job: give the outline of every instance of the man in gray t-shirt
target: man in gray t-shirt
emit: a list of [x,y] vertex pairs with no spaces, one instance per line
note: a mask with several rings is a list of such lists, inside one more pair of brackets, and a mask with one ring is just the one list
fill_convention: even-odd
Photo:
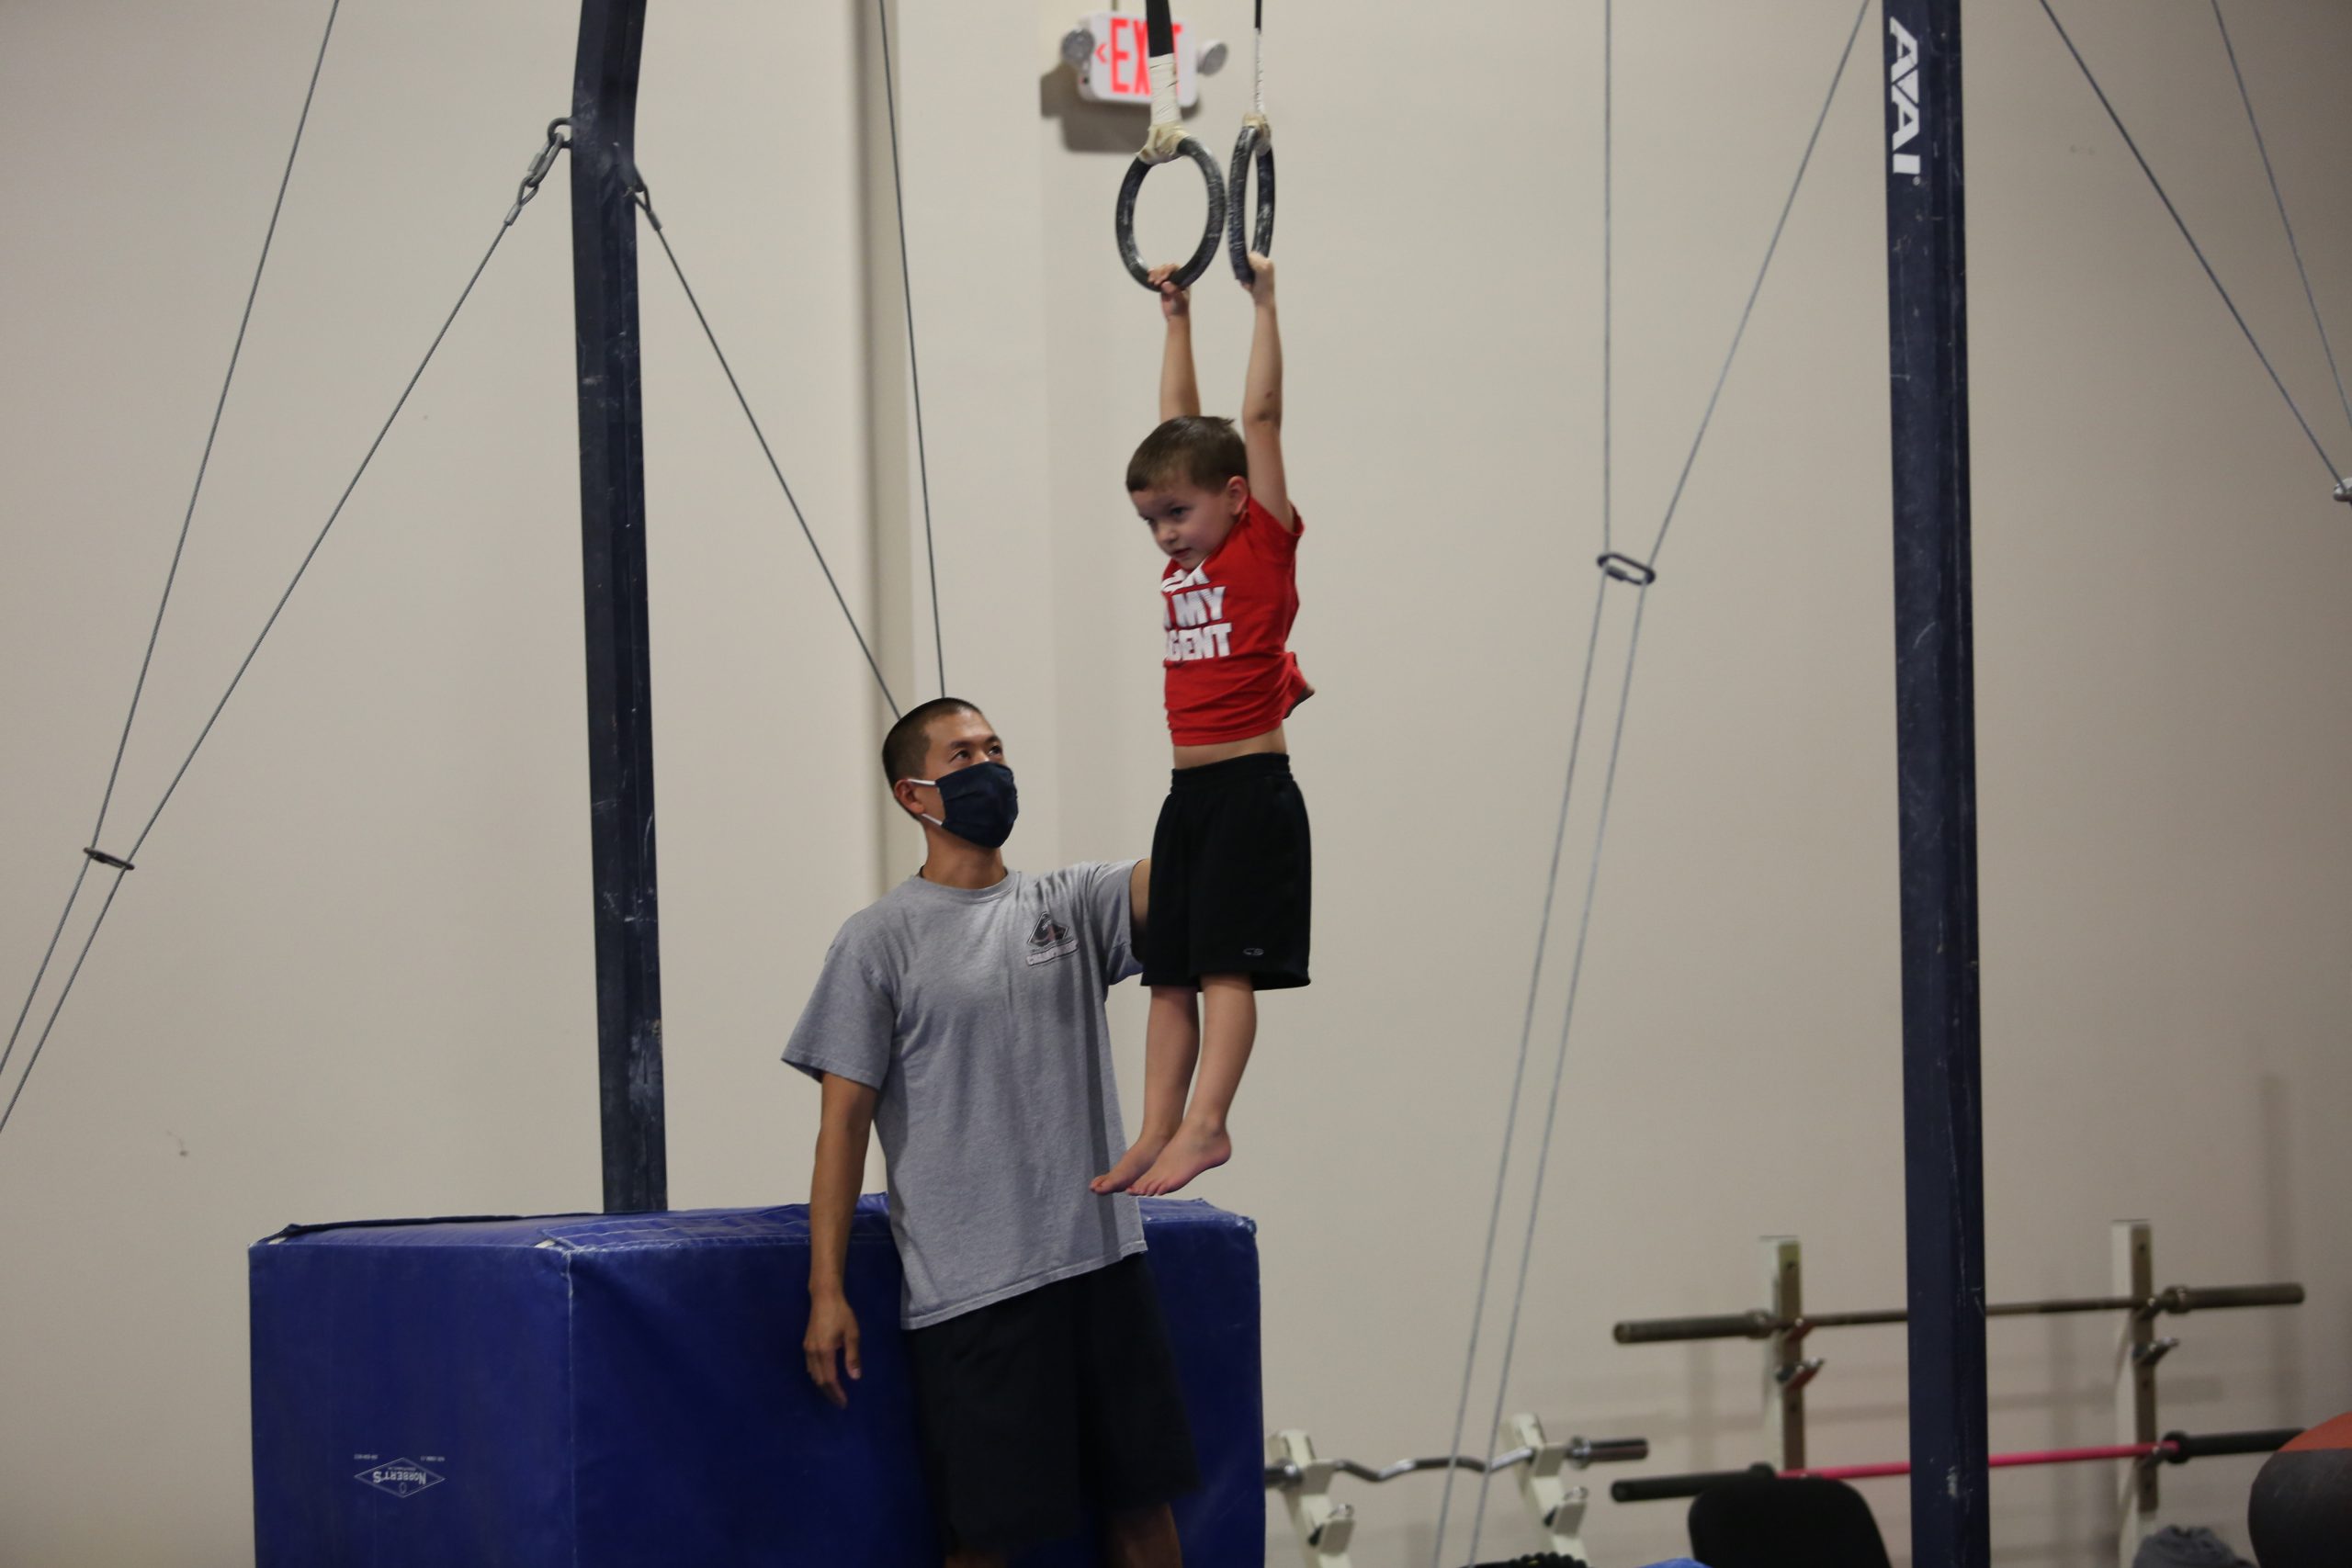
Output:
[[1149,863],[1081,864],[1037,876],[1006,868],[1001,852],[1018,807],[1001,741],[969,704],[944,698],[910,711],[890,731],[882,757],[896,805],[923,824],[927,855],[922,870],[843,923],[783,1057],[820,1082],[824,1100],[811,1192],[811,1316],[805,1347],[811,1378],[838,1404],[860,1372],[857,1325],[842,1290],[848,1235],[870,1132],[878,1133],[886,1159],[926,1473],[952,1568],[990,1568],[1012,1552],[1074,1532],[1090,1506],[1104,1519],[1106,1560],[1137,1568],[1176,1568],[1182,1560],[1168,1501],[1199,1484],[1189,1432],[1150,1277],[1136,1201],[1090,1188],[1125,1145],[1113,1074],[1104,993],[1140,968],[1132,950],[1145,917]]

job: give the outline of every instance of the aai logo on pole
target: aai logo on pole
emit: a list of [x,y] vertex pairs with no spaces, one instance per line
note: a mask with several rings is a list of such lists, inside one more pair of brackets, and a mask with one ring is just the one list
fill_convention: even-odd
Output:
[[1917,79],[1921,53],[1917,39],[1892,16],[1887,19],[1894,52],[1890,67],[1890,99],[1894,112],[1890,135],[1891,170],[1894,174],[1917,175],[1922,171],[1918,152],[1902,151],[1920,135],[1923,118]]

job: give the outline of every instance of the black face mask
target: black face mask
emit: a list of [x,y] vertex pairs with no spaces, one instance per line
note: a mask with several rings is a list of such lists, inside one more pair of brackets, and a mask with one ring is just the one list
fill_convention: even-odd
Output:
[[904,782],[938,788],[943,801],[944,819],[922,814],[923,819],[956,837],[982,848],[997,849],[1007,840],[1018,817],[1017,789],[1012,770],[1001,761],[981,762],[944,774],[936,780],[910,779]]

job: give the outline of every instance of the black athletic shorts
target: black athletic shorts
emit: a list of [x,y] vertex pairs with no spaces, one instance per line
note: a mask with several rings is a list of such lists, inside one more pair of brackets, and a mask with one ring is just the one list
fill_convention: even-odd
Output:
[[1308,985],[1312,851],[1306,810],[1284,753],[1256,753],[1175,772],[1153,839],[1148,915],[1141,955],[1146,986],[1192,986],[1205,975],[1249,974],[1260,990]]
[[1131,1511],[1171,1501],[1201,1485],[1193,1441],[1155,1286],[1145,1257],[1139,1255],[952,1318],[908,1335],[926,1480],[947,1551],[1010,1552],[1072,1535],[1088,1516]]

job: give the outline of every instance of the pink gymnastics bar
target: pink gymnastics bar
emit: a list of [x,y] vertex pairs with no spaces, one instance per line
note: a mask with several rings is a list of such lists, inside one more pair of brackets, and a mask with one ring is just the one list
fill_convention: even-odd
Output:
[[[2168,1454],[2176,1446],[2165,1442],[2024,1451],[1988,1456],[1989,1468],[2015,1468],[2120,1460],[2136,1460]],[[1782,1478],[1813,1478],[1850,1481],[1907,1475],[1912,1468],[1908,1461],[1886,1462],[1782,1471]]]

